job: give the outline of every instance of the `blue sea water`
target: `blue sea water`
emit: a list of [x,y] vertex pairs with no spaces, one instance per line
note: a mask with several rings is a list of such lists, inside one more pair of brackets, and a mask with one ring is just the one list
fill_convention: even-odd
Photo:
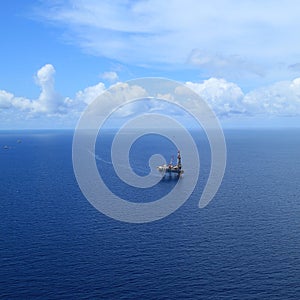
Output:
[[[97,211],[83,196],[77,184],[72,168],[72,131],[0,131],[0,177],[1,181],[0,198],[0,299],[300,299],[300,130],[286,130],[225,130],[228,154],[226,172],[221,187],[212,202],[205,209],[198,209],[198,202],[209,171],[210,158],[208,144],[201,138],[196,139],[202,154],[200,178],[197,189],[183,206],[167,218],[147,224],[134,224],[124,223],[111,219]],[[131,159],[136,172],[143,176],[147,171],[147,158],[151,152],[162,148],[165,156],[177,149],[167,141],[150,135],[136,143]],[[142,201],[141,192],[122,185],[113,173],[110,163],[108,147],[98,147],[96,151],[98,168],[104,172],[105,181],[116,193],[125,194],[134,202]],[[173,180],[162,180],[155,189],[146,191],[147,199],[151,201],[169,191],[177,183]],[[109,145],[111,137],[108,133],[103,143]]]

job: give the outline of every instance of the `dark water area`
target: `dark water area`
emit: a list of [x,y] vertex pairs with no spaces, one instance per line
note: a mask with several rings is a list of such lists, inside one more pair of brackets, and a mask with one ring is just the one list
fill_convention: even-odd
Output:
[[[85,198],[78,187],[72,165],[72,131],[0,131],[0,208],[0,299],[300,299],[300,130],[226,130],[225,135],[228,153],[226,172],[221,186],[215,197],[207,207],[199,210],[198,203],[209,172],[210,160],[209,145],[202,136],[196,137],[201,159],[200,176],[197,187],[185,204],[168,217],[151,223],[141,224],[124,223],[110,218],[97,211]],[[134,168],[140,176],[147,172],[146,158],[162,149],[165,157],[177,150],[171,143],[156,136],[149,136],[136,143],[131,159]],[[142,192],[123,185],[112,172],[109,155],[110,133],[104,139],[108,147],[96,147],[97,164],[104,173],[105,182],[120,196],[125,190],[129,198],[137,202],[141,199]],[[145,191],[148,200],[152,201],[170,191],[177,182],[173,180],[163,180],[155,188]]]

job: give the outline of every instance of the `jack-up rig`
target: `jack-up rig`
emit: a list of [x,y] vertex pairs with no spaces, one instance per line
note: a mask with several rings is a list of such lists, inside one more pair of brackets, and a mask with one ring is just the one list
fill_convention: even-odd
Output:
[[159,166],[157,168],[159,172],[168,173],[171,175],[171,173],[174,173],[178,175],[179,178],[184,172],[183,168],[182,170],[181,157],[180,152],[178,149],[177,160],[177,164],[175,165],[173,165],[173,157],[172,157],[170,162],[168,165],[166,164]]

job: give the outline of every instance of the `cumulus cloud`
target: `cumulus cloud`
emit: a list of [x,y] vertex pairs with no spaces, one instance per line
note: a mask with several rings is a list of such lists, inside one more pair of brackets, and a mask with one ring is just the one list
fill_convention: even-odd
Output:
[[78,91],[73,98],[61,96],[55,89],[55,82],[54,77],[55,73],[55,69],[52,64],[47,64],[38,70],[35,76],[35,83],[40,87],[41,91],[39,97],[36,99],[29,99],[25,97],[18,97],[11,93],[4,90],[0,90],[0,109],[14,109],[18,111],[22,111],[33,117],[42,114],[50,116],[51,115],[61,115],[72,112],[81,112],[84,108],[89,103],[105,90],[105,85],[101,82],[93,86],[87,87],[82,91]]
[[[52,64],[47,64],[40,68],[35,75],[35,83],[40,87],[41,91],[39,97],[36,99],[29,99],[25,97],[14,96],[14,94],[4,90],[0,90],[0,107],[1,117],[5,117],[6,120],[14,118],[15,120],[19,119],[28,120],[32,118],[38,119],[43,118],[44,120],[56,118],[56,121],[62,120],[69,121],[63,116],[68,115],[70,121],[73,117],[76,121],[79,117],[81,112],[93,101],[106,90],[104,83],[100,82],[92,86],[86,88],[75,93],[75,97],[62,97],[55,89],[55,82],[54,77],[55,73],[55,69]],[[138,86],[130,86],[126,83],[117,83],[111,87],[113,88],[105,94],[108,98],[110,105],[116,106],[121,104],[130,99],[140,98],[146,96],[146,91],[142,88]],[[128,107],[118,111],[118,116],[121,117],[128,116],[134,112],[133,107]]]
[[82,91],[78,91],[76,94],[75,98],[75,102],[83,102],[86,104],[90,104],[94,99],[105,91],[105,85],[101,82],[98,83],[98,84],[86,88]]
[[52,64],[45,64],[42,68],[38,70],[36,77],[36,83],[40,86],[41,90],[40,96],[36,102],[35,109],[38,111],[53,113],[57,112],[63,103],[63,98],[55,91],[54,84],[54,78],[55,70]]
[[286,81],[278,82],[272,85],[251,91],[248,93],[244,94],[240,87],[234,83],[226,81],[225,79],[210,78],[202,83],[197,83],[187,82],[186,85],[200,95],[209,104],[219,117],[225,116],[229,117],[236,114],[258,116],[256,115],[275,116],[300,116],[300,78],[297,78],[291,81]]
[[[130,100],[139,99],[146,97],[148,95],[147,91],[143,88],[137,85],[130,85],[127,83],[119,82],[119,83],[112,85],[110,89],[105,94],[103,98],[105,101],[101,105],[105,111],[109,107],[113,108],[121,105]],[[136,106],[133,104],[120,108],[117,112],[117,116],[123,117],[127,117],[136,113]]]
[[243,102],[245,106],[250,111],[254,114],[262,114],[278,116],[300,116],[300,78],[297,78],[291,81],[286,81],[278,82],[272,85],[256,90],[252,91],[245,95]]
[[117,81],[118,79],[118,74],[115,72],[111,71],[109,72],[105,72],[100,76],[104,79],[112,82],[114,81]]
[[[100,105],[103,111],[107,111],[107,107],[115,107],[124,103],[128,100],[139,99],[147,97],[147,91],[141,87],[136,85],[131,86],[122,82],[112,85],[108,92],[106,89],[104,83],[100,82],[77,92],[73,97],[62,97],[55,89],[54,80],[55,70],[52,65],[48,64],[39,69],[35,76],[35,82],[41,88],[41,93],[37,99],[29,99],[25,97],[19,97],[10,92],[4,90],[0,90],[0,117],[9,120],[23,120],[33,118],[39,118],[46,124],[51,124],[50,120],[60,121],[65,123],[70,122],[73,124],[77,121],[82,111],[94,100],[99,101],[104,101]],[[293,116],[300,117],[300,78],[296,78],[290,81],[282,81],[245,93],[236,83],[228,81],[222,78],[212,78],[199,82],[186,82],[186,86],[200,95],[211,107],[215,112],[217,116],[227,120],[236,116],[274,116],[278,117],[289,116]],[[117,112],[116,116],[121,118],[132,116],[141,109],[152,112],[166,111],[166,106],[154,100],[147,105],[141,106],[134,104],[124,107]],[[201,109],[201,103],[191,102],[191,109]],[[173,115],[179,113],[176,110],[172,111],[168,109],[169,113]],[[157,95],[158,99],[168,97],[168,95]],[[190,96],[185,94],[180,99]],[[175,93],[180,94],[180,90],[175,91]],[[100,94],[104,98],[97,98]],[[98,111],[94,113],[102,113]]]
[[1,109],[9,108],[11,107],[11,103],[14,96],[10,93],[3,90],[0,90],[0,109],[3,108]]
[[243,105],[243,99],[244,95],[240,87],[234,83],[225,81],[225,79],[211,78],[201,83],[197,83],[187,82],[186,85],[200,95],[214,110],[218,116],[246,113],[245,109]]
[[24,97],[17,97],[12,94],[5,91],[0,91],[1,106],[3,107],[3,102],[8,107],[12,107],[22,111],[27,111],[34,114],[37,113],[53,114],[54,113],[63,112],[63,98],[55,91],[54,86],[54,77],[55,71],[54,67],[50,64],[46,64],[40,69],[38,71],[35,77],[36,84],[41,88],[41,92],[38,98],[31,100]]

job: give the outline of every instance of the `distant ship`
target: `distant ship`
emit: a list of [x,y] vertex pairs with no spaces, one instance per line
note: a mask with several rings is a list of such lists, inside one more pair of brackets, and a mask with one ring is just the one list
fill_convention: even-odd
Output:
[[182,170],[181,157],[180,152],[178,149],[177,160],[177,164],[175,165],[173,165],[173,158],[171,158],[171,160],[169,164],[168,165],[166,164],[159,166],[157,168],[159,172],[168,173],[171,175],[171,173],[174,173],[178,175],[179,178],[184,172],[183,168]]

